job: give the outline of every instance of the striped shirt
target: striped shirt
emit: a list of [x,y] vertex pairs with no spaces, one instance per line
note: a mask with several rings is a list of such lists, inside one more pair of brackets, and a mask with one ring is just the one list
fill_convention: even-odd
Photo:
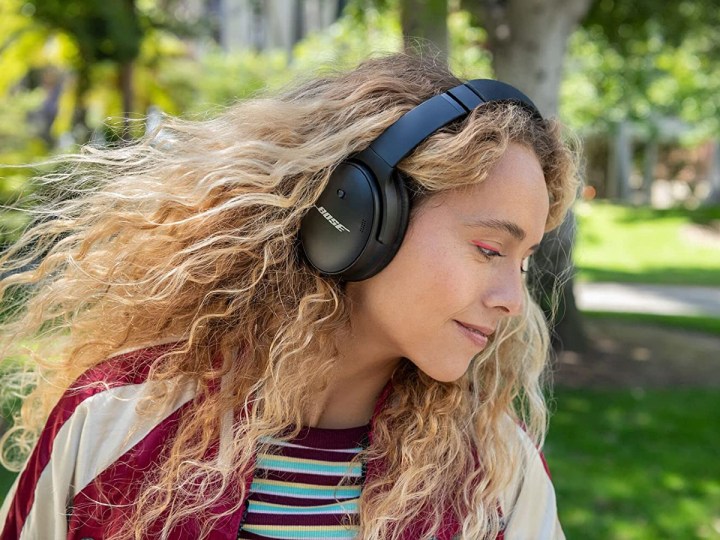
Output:
[[285,540],[306,539],[342,540],[355,538],[357,534],[358,501],[362,488],[363,472],[361,463],[353,460],[362,449],[369,427],[363,426],[358,428],[340,429],[303,428],[298,437],[288,442],[268,440],[268,451],[259,454],[247,504],[247,511],[238,538],[242,540],[281,539]]

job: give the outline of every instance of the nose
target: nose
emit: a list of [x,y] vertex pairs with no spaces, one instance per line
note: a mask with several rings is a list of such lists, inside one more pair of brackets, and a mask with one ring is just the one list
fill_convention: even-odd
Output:
[[497,272],[495,278],[485,291],[484,298],[484,302],[487,307],[500,312],[502,316],[516,316],[521,314],[524,308],[525,296],[523,279],[519,267],[516,271],[508,270],[501,272]]

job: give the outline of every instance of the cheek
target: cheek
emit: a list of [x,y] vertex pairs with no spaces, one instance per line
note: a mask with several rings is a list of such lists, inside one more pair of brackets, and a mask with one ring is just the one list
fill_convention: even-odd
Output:
[[467,275],[468,261],[459,260],[457,246],[452,247],[428,240],[429,242],[407,247],[416,248],[403,254],[408,256],[399,259],[398,272],[395,278],[399,289],[403,291],[403,299],[398,298],[397,302],[403,302],[403,309],[409,318],[435,321],[439,318],[446,319],[456,310],[462,309],[467,302],[470,283]]

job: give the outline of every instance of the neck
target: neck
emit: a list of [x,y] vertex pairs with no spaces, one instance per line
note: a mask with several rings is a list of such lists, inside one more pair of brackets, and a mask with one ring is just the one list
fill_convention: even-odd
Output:
[[341,336],[338,342],[339,358],[331,379],[325,388],[314,395],[312,401],[313,405],[304,413],[304,422],[306,426],[334,429],[338,429],[361,426],[369,423],[373,415],[378,398],[388,383],[401,358],[386,354],[376,342],[364,338],[363,333],[356,329]]

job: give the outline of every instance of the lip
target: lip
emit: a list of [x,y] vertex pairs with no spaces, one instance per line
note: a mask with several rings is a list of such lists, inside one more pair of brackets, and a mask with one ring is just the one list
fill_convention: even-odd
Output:
[[479,326],[466,323],[455,320],[454,322],[456,323],[459,329],[468,339],[481,348],[486,348],[489,338],[494,332],[493,328]]

